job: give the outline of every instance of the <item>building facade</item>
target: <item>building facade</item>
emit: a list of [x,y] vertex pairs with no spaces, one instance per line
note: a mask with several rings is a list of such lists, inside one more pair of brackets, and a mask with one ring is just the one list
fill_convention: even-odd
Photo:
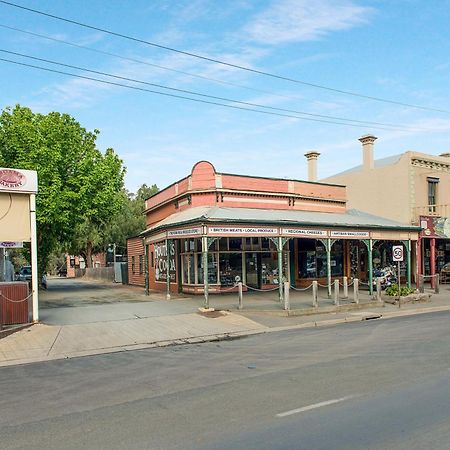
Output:
[[416,273],[433,276],[441,271],[444,265],[450,261],[450,152],[437,156],[411,151],[378,160],[374,160],[374,143],[377,138],[371,135],[360,137],[363,154],[363,164],[322,180],[331,183],[341,183],[347,185],[348,206],[404,223],[421,226],[422,230],[417,245]]
[[[205,160],[194,165],[190,175],[164,189],[145,201],[147,229],[139,236],[128,240],[129,278],[142,285],[142,276],[147,289],[166,291],[168,295],[175,292],[203,294],[233,290],[237,279],[241,280],[245,287],[260,289],[281,289],[282,281],[289,281],[292,286],[307,286],[314,280],[327,285],[330,292],[332,280],[346,276],[358,278],[367,282],[372,290],[373,260],[384,257],[384,248],[389,248],[395,243],[404,245],[406,256],[405,277],[411,281],[411,251],[418,238],[418,228],[371,215],[347,208],[346,187],[338,184],[246,176],[216,172],[214,166]],[[136,263],[140,263],[138,275]]]

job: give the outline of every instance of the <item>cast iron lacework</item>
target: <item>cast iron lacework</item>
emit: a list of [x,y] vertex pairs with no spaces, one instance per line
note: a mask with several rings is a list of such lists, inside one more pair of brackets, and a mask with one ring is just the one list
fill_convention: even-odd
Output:
[[277,237],[268,237],[269,240],[273,242],[278,251],[283,250],[283,249],[285,245],[291,238],[289,237],[281,237],[282,248],[280,250],[278,246],[279,238]]
[[218,237],[208,237],[207,240],[207,248],[209,249],[212,244],[220,238]]
[[325,239],[319,238],[318,240],[324,245],[327,252],[330,252],[333,245],[337,240],[338,239]]

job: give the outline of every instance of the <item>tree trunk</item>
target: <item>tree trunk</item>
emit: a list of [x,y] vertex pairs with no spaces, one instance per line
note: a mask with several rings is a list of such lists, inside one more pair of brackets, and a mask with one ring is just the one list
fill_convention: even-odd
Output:
[[91,268],[92,266],[92,254],[93,246],[92,242],[87,242],[86,249],[86,258],[85,262],[86,264],[86,268]]

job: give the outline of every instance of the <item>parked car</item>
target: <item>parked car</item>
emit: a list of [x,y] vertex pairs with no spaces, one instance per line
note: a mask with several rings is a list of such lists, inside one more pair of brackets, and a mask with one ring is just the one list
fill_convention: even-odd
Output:
[[32,273],[31,266],[23,266],[19,271],[16,278],[18,282],[19,281],[31,281],[32,277]]

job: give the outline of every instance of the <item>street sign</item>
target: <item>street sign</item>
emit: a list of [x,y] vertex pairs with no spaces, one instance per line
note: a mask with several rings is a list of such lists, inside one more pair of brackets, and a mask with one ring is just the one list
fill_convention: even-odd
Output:
[[402,262],[404,259],[404,253],[403,246],[401,245],[394,245],[393,248],[393,261],[396,262]]

